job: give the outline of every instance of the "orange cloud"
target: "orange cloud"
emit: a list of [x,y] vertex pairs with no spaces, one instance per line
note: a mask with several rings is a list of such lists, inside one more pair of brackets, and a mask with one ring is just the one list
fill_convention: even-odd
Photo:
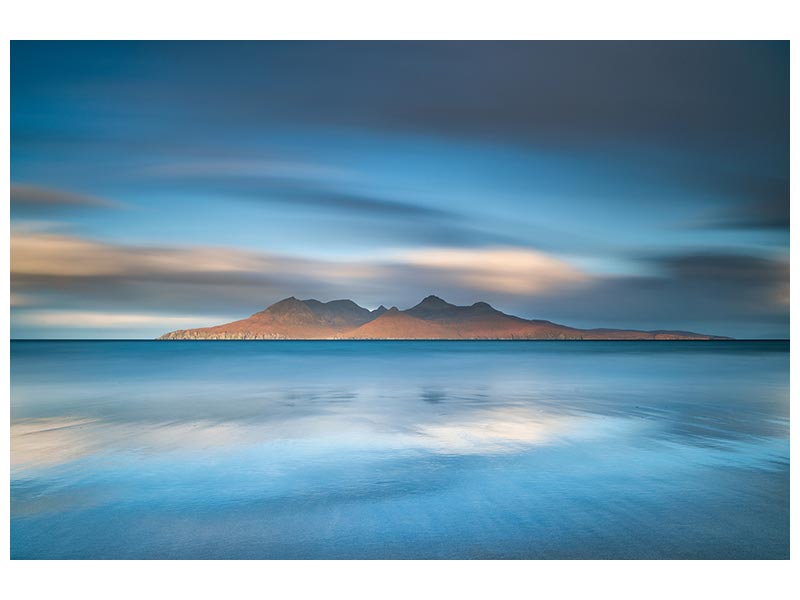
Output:
[[588,281],[589,275],[567,262],[542,252],[524,248],[499,247],[484,249],[445,248],[418,250],[400,255],[402,260],[412,265],[440,271],[442,276],[454,283],[489,291],[520,295],[533,295]]

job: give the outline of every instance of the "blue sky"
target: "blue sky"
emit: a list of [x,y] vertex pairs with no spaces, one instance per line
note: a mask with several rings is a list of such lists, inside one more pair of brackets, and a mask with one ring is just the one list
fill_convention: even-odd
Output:
[[788,337],[789,170],[789,45],[781,42],[636,43],[516,42],[489,43],[309,42],[13,42],[11,58],[11,119],[12,337],[153,337],[171,329],[213,324],[247,316],[284,297],[350,298],[365,306],[410,306],[431,292],[460,304],[484,300],[507,312],[579,326],[693,330],[740,337]]

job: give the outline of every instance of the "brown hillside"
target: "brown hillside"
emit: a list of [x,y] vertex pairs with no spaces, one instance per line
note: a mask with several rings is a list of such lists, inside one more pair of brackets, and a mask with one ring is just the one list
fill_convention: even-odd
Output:
[[436,323],[416,318],[393,307],[372,321],[361,326],[343,337],[350,339],[447,339],[452,337],[451,333],[448,328]]
[[542,320],[527,320],[498,311],[485,302],[477,302],[469,306],[452,305],[435,296],[429,296],[409,310],[400,311],[395,307],[387,311],[383,305],[371,312],[350,300],[337,300],[324,303],[316,300],[301,300],[291,297],[280,301],[246,319],[212,327],[173,331],[159,338],[168,340],[317,339],[509,339],[677,340],[726,339],[691,332],[673,331],[647,331],[600,329],[581,330]]

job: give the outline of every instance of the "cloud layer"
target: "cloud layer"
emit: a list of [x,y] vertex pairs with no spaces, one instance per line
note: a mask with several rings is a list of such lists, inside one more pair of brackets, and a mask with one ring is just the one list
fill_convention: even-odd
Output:
[[17,326],[91,328],[133,327],[149,334],[175,328],[207,318],[243,318],[286,296],[313,297],[323,300],[349,297],[370,308],[382,303],[409,306],[431,292],[461,304],[484,300],[522,316],[564,321],[575,326],[625,326],[651,329],[693,328],[701,321],[719,324],[714,333],[735,335],[730,326],[780,330],[788,316],[788,262],[782,259],[735,254],[702,253],[640,258],[654,274],[639,276],[604,276],[590,273],[562,258],[527,248],[441,248],[402,252],[372,260],[327,261],[222,248],[119,245],[62,234],[24,232],[11,235],[11,268],[12,294],[18,299],[15,321]]
[[[224,295],[229,287],[283,288],[289,296],[293,285],[301,288],[336,289],[344,295],[367,286],[394,289],[437,281],[438,286],[461,288],[479,293],[498,292],[516,295],[547,294],[566,286],[588,280],[587,275],[565,261],[530,249],[498,248],[472,249],[446,248],[400,253],[393,257],[370,261],[323,261],[284,255],[272,255],[226,248],[124,246],[62,234],[24,232],[11,234],[11,273],[15,293],[24,298],[39,292],[73,292],[79,296],[102,284],[114,289],[117,285],[180,284],[218,289]],[[183,307],[191,311],[192,302]]]
[[10,194],[12,209],[25,209],[48,208],[52,209],[84,207],[93,208],[110,208],[114,209],[123,208],[123,204],[115,201],[90,195],[75,193],[59,189],[27,184],[16,183],[11,185]]

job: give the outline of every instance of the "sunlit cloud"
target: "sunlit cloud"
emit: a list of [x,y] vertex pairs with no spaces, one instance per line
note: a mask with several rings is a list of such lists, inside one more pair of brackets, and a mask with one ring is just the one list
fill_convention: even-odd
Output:
[[588,281],[590,276],[573,265],[565,261],[535,250],[518,248],[492,248],[484,249],[443,248],[418,250],[405,253],[402,257],[410,264],[440,271],[442,276],[455,282],[478,289],[523,295],[536,294],[560,288],[569,285]]
[[254,253],[220,248],[170,248],[130,247],[104,243],[66,235],[26,233],[11,233],[11,273],[33,275],[72,276],[106,276],[124,274],[133,276],[150,273],[199,272],[236,272],[257,270],[265,267],[265,257]]
[[223,322],[230,317],[194,315],[189,317],[181,315],[160,315],[61,310],[33,310],[20,314],[16,318],[19,323],[40,327],[94,328],[141,327],[170,327],[177,324],[187,328],[206,326],[210,323]]
[[[371,308],[384,304],[408,308],[432,292],[454,303],[490,302],[500,310],[528,318],[542,318],[582,327],[631,327],[647,329],[702,329],[702,324],[688,323],[686,314],[711,321],[739,320],[749,315],[782,316],[788,305],[788,261],[781,258],[725,253],[705,254],[691,253],[639,258],[644,271],[641,275],[622,277],[591,270],[589,264],[525,247],[443,248],[383,252],[355,259],[325,260],[289,254],[277,254],[224,247],[124,245],[50,231],[22,230],[12,229],[11,240],[12,321],[26,336],[60,324],[77,332],[76,323],[126,336],[156,337],[168,330],[217,324],[250,315],[287,296],[325,300],[348,298]],[[726,328],[706,326],[707,333],[731,334]],[[212,315],[229,315],[222,322]],[[770,337],[756,330],[755,336]]]
[[[430,292],[432,284],[465,290],[522,295],[539,294],[590,280],[590,276],[567,262],[533,250],[513,248],[419,250],[408,252],[393,259],[382,258],[341,261],[320,260],[223,248],[124,246],[62,234],[13,231],[11,239],[11,270],[13,292],[34,298],[37,292],[75,290],[90,285],[96,298],[98,285],[106,280],[110,288],[120,281],[139,286],[152,282],[163,284],[188,283],[223,289],[241,285],[258,287],[280,285],[285,295],[297,295],[303,289],[341,290],[340,297],[348,297],[364,284],[394,295],[401,288],[417,288],[421,297]],[[143,312],[109,305],[106,309],[88,312],[64,311],[32,312],[17,319],[18,323],[42,326],[66,325],[73,328],[78,323],[88,327],[155,326],[169,322],[171,328],[182,327],[188,322],[177,313],[170,321],[165,310]],[[281,298],[261,298],[257,303],[266,305]],[[378,302],[397,302],[393,297],[381,297]]]
[[374,265],[368,263],[321,261],[281,255],[272,255],[235,249],[214,247],[158,247],[117,245],[67,235],[11,232],[11,274],[62,277],[87,277],[120,276],[141,277],[172,274],[238,274],[243,273],[266,274],[303,272],[310,277],[335,278],[363,278],[375,275]]

